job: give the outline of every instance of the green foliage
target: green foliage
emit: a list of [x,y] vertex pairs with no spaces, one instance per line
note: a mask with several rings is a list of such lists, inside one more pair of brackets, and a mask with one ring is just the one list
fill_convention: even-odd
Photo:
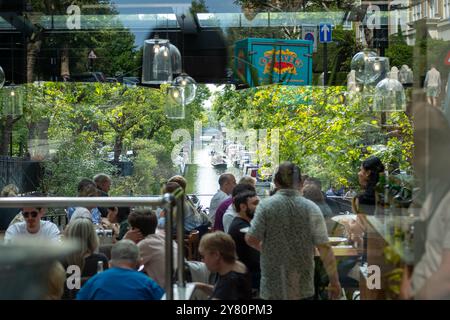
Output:
[[100,172],[111,174],[115,172],[115,168],[110,164],[101,158],[95,147],[93,134],[85,133],[72,140],[67,140],[59,146],[58,150],[51,161],[45,162],[45,172],[41,187],[42,191],[53,195],[62,196],[76,196],[77,192],[77,184],[83,178],[91,178],[96,174]]
[[136,155],[133,162],[134,166],[133,177],[120,177],[114,181],[113,189],[111,190],[111,194],[116,195],[132,194],[133,195],[141,195],[160,194],[162,185],[168,178],[176,173],[175,167],[174,167],[170,158],[170,153],[165,148],[165,147],[154,142],[142,139],[139,139],[133,142],[133,150],[135,151]]
[[171,140],[172,132],[176,129],[188,129],[192,137],[194,130],[194,122],[198,120],[205,122],[207,118],[203,113],[203,102],[209,98],[211,93],[206,86],[199,86],[196,99],[186,107],[186,118],[182,120],[170,120],[165,115],[164,109],[166,92],[164,86],[160,89],[139,87],[131,88],[118,84],[88,83],[62,83],[47,82],[38,84],[28,84],[22,87],[25,99],[22,117],[16,124],[14,130],[14,150],[25,147],[30,128],[42,119],[48,120],[48,139],[50,151],[50,157],[45,164],[46,174],[42,187],[45,191],[59,195],[75,195],[76,185],[81,177],[90,177],[99,172],[114,172],[113,166],[106,162],[106,153],[114,150],[116,161],[127,150],[133,150],[136,155],[134,166],[134,176],[115,178],[114,194],[144,194],[159,193],[161,183],[175,172],[170,157],[174,144]]
[[386,161],[399,160],[403,169],[408,168],[412,143],[411,127],[408,118],[403,114],[393,114],[389,119],[390,123],[399,125],[399,137],[390,137],[381,132],[377,114],[368,112],[365,107],[367,101],[347,96],[344,87],[293,87],[274,85],[266,87],[244,90],[237,92],[228,87],[216,98],[213,109],[219,118],[232,128],[244,130],[255,129],[279,130],[280,140],[279,153],[280,161],[288,160],[296,162],[302,167],[304,172],[318,177],[325,181],[346,185],[357,185],[357,172],[362,160],[376,151],[370,148],[372,144],[386,144],[384,155]]
[[402,36],[391,36],[389,46],[386,50],[385,56],[389,58],[390,66],[397,66],[399,69],[403,65],[407,65],[412,67],[413,63],[413,47],[408,45]]

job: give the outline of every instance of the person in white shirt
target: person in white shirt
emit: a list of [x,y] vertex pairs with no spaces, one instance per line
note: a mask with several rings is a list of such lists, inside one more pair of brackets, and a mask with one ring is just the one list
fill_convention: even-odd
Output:
[[218,181],[220,188],[211,200],[209,208],[209,213],[208,215],[210,220],[214,225],[216,211],[219,206],[223,201],[229,197],[233,189],[236,185],[236,180],[233,174],[225,173],[220,176]]
[[437,100],[440,94],[441,83],[441,79],[440,72],[436,69],[434,65],[431,65],[431,69],[426,73],[426,76],[424,84],[425,90],[426,88],[427,101],[431,106],[437,107]]
[[4,239],[5,243],[10,243],[15,241],[20,238],[40,238],[59,241],[60,237],[60,232],[57,226],[53,223],[49,221],[45,221],[41,220],[45,213],[45,208],[25,207],[22,210],[22,214],[25,220],[24,222],[20,222],[12,225],[7,228]]

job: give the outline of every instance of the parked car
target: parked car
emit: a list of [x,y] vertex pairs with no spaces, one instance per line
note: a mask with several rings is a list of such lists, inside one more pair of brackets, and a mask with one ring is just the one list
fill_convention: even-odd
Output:
[[140,82],[138,77],[123,77],[122,79],[122,83],[127,86],[134,87],[136,87]]

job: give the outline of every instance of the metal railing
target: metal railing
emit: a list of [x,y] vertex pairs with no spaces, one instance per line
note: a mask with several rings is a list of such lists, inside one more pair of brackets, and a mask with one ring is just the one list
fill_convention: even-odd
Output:
[[177,258],[178,266],[178,274],[177,288],[185,289],[184,260],[184,192],[180,189],[171,194],[167,193],[162,196],[144,197],[16,197],[0,198],[0,207],[14,208],[33,207],[39,208],[76,206],[91,207],[111,207],[115,206],[119,207],[128,206],[160,206],[164,208],[168,214],[166,215],[165,232],[165,243],[166,255],[165,259],[166,273],[166,300],[173,300],[174,296],[173,289],[173,252],[172,237],[173,215],[176,214],[177,222],[177,232],[178,254]]

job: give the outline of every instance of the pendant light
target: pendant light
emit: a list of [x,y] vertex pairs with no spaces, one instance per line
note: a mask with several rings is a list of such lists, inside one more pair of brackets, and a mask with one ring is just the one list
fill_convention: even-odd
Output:
[[160,84],[167,83],[172,81],[172,67],[170,51],[170,42],[166,39],[160,39],[157,34],[153,39],[145,40],[144,44],[143,59],[142,82],[144,84]]
[[355,54],[351,61],[351,70],[355,70],[356,80],[364,85],[370,84],[376,80],[380,76],[381,72],[379,68],[378,69],[379,64],[374,62],[378,55],[376,52],[372,51],[366,49],[362,51]]
[[190,104],[194,100],[196,95],[197,85],[194,79],[187,74],[184,70],[185,66],[185,53],[184,30],[184,19],[187,17],[183,14],[181,15],[182,21],[182,33],[183,31],[182,40],[183,60],[182,69],[182,73],[177,77],[176,77],[172,83],[172,86],[178,88],[178,90],[172,89],[171,92],[175,94],[171,97],[176,101],[177,101],[184,106]]

